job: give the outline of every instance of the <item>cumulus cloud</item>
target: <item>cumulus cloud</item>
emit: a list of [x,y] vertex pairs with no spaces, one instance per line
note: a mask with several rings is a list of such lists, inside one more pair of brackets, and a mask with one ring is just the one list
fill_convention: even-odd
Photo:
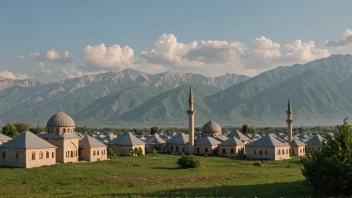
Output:
[[118,45],[112,45],[108,47],[105,46],[105,44],[99,44],[101,45],[91,46],[89,45],[84,48],[83,53],[83,57],[88,64],[93,65],[100,67],[107,68],[112,70],[116,70],[132,66],[134,59],[134,50],[128,46],[122,47]]
[[325,41],[325,45],[328,47],[335,48],[348,47],[346,46],[352,45],[352,31],[351,29],[347,29],[344,33],[343,35],[339,40],[335,41]]
[[41,66],[45,66],[45,62],[59,63],[63,65],[64,65],[72,61],[73,59],[70,55],[68,51],[64,51],[64,52],[60,54],[60,53],[53,49],[49,49],[51,50],[48,50],[44,53],[41,54],[37,52],[35,53],[29,53],[32,58],[40,63]]
[[19,73],[15,74],[9,71],[4,71],[0,72],[0,80],[11,78],[9,79],[29,79],[30,77],[28,75]]
[[154,43],[154,49],[147,51],[141,51],[139,63],[144,64],[159,65],[176,70],[183,69],[193,70],[196,69],[207,69],[216,67],[216,71],[224,71],[231,72],[241,70],[243,71],[251,69],[252,74],[255,68],[261,70],[271,68],[275,66],[284,65],[288,65],[298,63],[305,63],[319,58],[323,58],[330,55],[328,50],[316,47],[313,41],[308,41],[306,44],[299,40],[294,41],[290,44],[287,44],[282,47],[279,43],[273,41],[263,36],[253,39],[254,49],[249,49],[242,43],[238,41],[231,42],[218,40],[198,41],[194,41],[187,44],[178,42],[176,37],[172,34],[162,34]]
[[78,68],[74,65],[71,67],[66,68],[62,68],[59,70],[55,70],[57,71],[47,69],[33,70],[33,72],[34,78],[40,80],[38,81],[46,82],[50,82],[57,81],[65,79],[79,77],[85,75],[85,73],[83,72]]
[[25,59],[27,57],[23,56],[14,56],[14,59],[21,60]]

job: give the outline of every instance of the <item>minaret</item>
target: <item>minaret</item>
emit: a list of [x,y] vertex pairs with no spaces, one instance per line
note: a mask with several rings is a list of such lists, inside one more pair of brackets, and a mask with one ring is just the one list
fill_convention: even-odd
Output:
[[288,126],[287,125],[288,129],[287,127],[288,133],[288,138],[289,144],[292,140],[292,125],[293,121],[292,116],[292,109],[291,104],[289,98],[288,100],[288,104],[287,117],[286,121]]
[[189,110],[187,111],[189,118],[189,145],[188,152],[189,154],[193,154],[194,152],[194,113],[195,115],[194,106],[194,102],[193,98],[192,87],[190,87],[189,98],[188,103],[189,101]]

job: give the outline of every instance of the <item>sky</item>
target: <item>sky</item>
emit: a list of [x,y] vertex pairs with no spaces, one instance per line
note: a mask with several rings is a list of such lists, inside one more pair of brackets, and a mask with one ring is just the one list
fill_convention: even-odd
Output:
[[121,1],[115,0],[93,1],[72,1],[68,0],[56,1],[38,0],[34,1],[6,0],[0,2],[0,73],[0,79],[8,78],[19,79],[31,78],[45,82],[53,81],[110,71],[118,72],[127,68],[132,68],[150,73],[157,73],[169,70],[180,72],[189,72],[202,74],[206,76],[217,76],[229,73],[234,73],[252,76],[279,66],[289,66],[297,63],[301,64],[336,54],[345,54],[352,53],[352,1],[299,0],[293,1],[272,0],[262,1],[242,1],[224,0],[220,1],[192,0],[164,1],[160,0],[144,1],[131,0]]

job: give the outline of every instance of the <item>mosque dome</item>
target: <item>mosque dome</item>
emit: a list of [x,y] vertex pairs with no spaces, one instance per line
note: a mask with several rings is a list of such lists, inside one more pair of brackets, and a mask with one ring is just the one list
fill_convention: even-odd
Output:
[[62,111],[60,109],[60,111],[51,117],[47,122],[47,127],[75,127],[75,124],[73,119],[68,115]]
[[222,129],[221,129],[220,125],[215,122],[211,120],[205,124],[202,128],[202,133],[222,133]]

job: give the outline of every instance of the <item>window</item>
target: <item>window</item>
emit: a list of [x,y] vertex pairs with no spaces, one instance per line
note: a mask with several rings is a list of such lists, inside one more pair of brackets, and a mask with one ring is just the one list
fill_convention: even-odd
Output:
[[256,150],[254,150],[254,155],[256,155]]
[[36,156],[35,152],[32,152],[32,160],[35,160]]
[[43,159],[43,152],[41,152],[43,151],[39,152],[39,159]]
[[208,148],[205,148],[205,153],[208,153]]
[[269,154],[268,153],[266,149],[265,151],[265,155]]
[[171,154],[173,151],[173,146],[171,146]]
[[49,158],[49,154],[50,155],[48,151],[46,153],[46,158]]
[[176,152],[179,152],[179,149],[177,145],[176,148]]
[[277,152],[277,155],[280,155],[281,153],[279,149]]
[[19,154],[17,150],[16,152],[16,159],[20,158],[19,157]]
[[287,148],[286,150],[286,154],[290,153],[289,152]]
[[93,150],[93,156],[97,155],[96,154],[95,150],[94,152]]
[[182,147],[182,152],[185,153],[184,147],[183,149]]
[[6,154],[5,156],[5,152],[2,152],[2,158],[4,158],[5,160]]
[[200,148],[198,148],[196,149],[198,154],[200,153]]
[[231,149],[231,153],[234,153],[234,149]]
[[54,158],[54,152],[52,152],[52,158]]
[[226,154],[226,149],[223,149],[222,154]]
[[73,158],[73,151],[71,151],[71,158]]
[[260,155],[262,155],[262,150],[260,150]]
[[98,149],[97,154],[99,157],[99,151]]
[[285,150],[283,148],[282,150],[282,154],[285,154]]

